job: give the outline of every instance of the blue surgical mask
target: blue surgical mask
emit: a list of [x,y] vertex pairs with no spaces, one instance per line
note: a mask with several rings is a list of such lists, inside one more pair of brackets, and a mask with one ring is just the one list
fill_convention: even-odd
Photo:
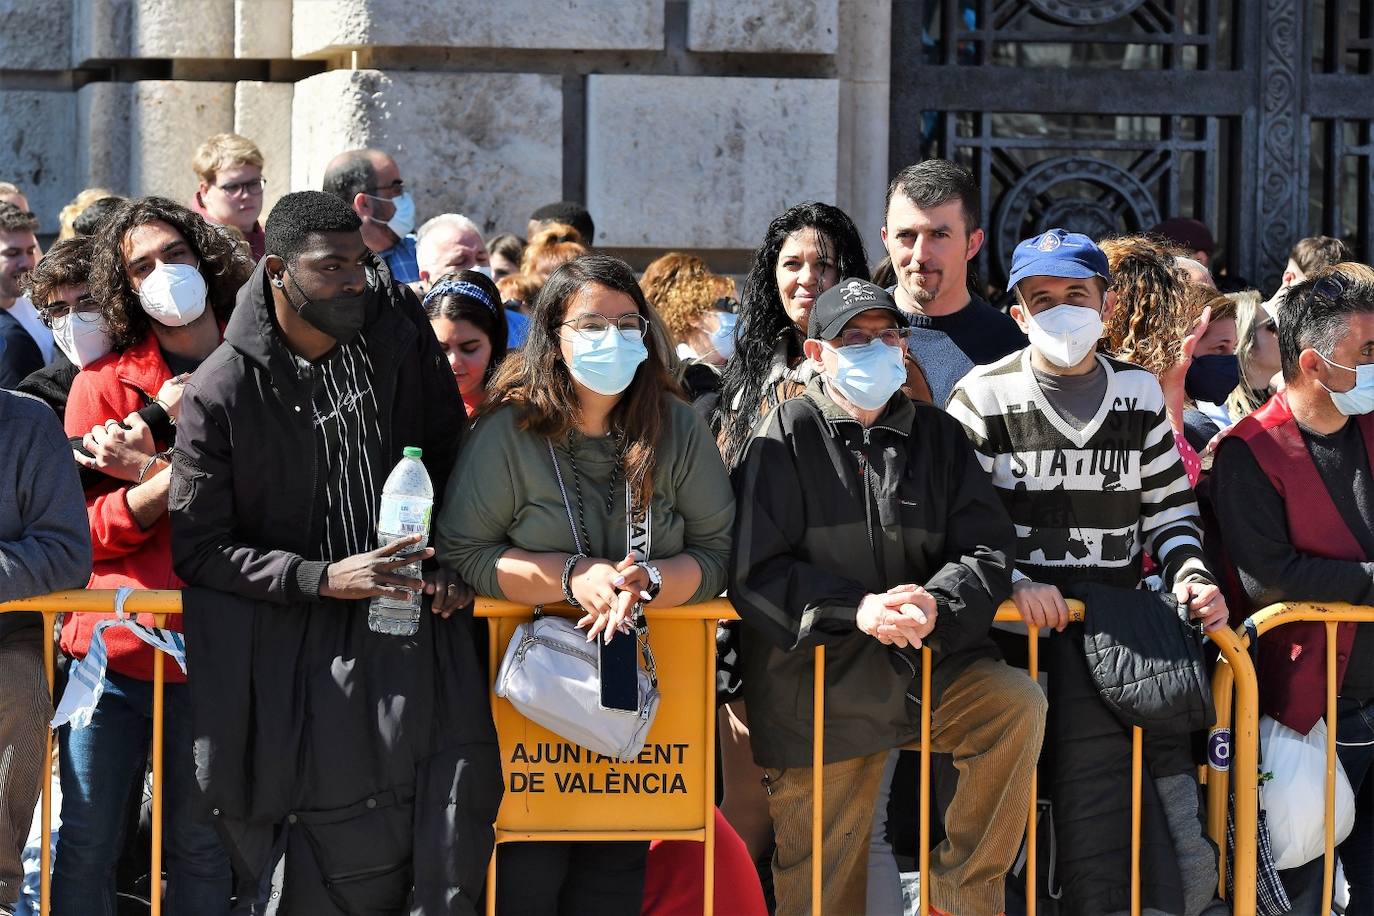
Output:
[[716,312],[719,324],[718,328],[708,335],[711,346],[716,353],[724,360],[729,360],[733,355],[736,348],[735,331],[737,324],[737,316],[734,312]]
[[876,410],[884,406],[905,382],[907,377],[903,348],[890,346],[875,338],[869,344],[836,348],[827,343],[821,344],[836,355],[838,364],[834,375],[826,377],[834,389],[853,405],[864,410]]
[[1355,367],[1344,366],[1319,353],[1329,365],[1354,372],[1356,376],[1355,385],[1349,391],[1335,391],[1322,384],[1330,394],[1333,404],[1340,413],[1347,416],[1356,416],[1374,412],[1374,364],[1366,364]]
[[382,198],[375,195],[367,195],[379,200],[384,200],[393,205],[395,210],[390,220],[375,220],[379,223],[386,226],[399,238],[405,238],[415,227],[415,219],[416,213],[415,204],[411,194],[407,191],[394,198]]
[[607,328],[599,337],[589,338],[579,331],[568,331],[573,353],[568,369],[575,380],[595,392],[609,396],[620,394],[629,386],[640,364],[647,359],[648,351],[638,331],[621,331],[613,326]]

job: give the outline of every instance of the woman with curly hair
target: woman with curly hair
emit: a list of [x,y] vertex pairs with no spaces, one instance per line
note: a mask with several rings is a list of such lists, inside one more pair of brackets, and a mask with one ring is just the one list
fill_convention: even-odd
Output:
[[1194,486],[1201,472],[1201,461],[1185,435],[1184,414],[1187,400],[1186,381],[1196,350],[1206,332],[1211,313],[1205,310],[1199,318],[1189,314],[1186,307],[1188,276],[1175,266],[1173,253],[1163,242],[1144,236],[1127,236],[1103,240],[1099,245],[1108,259],[1117,305],[1104,319],[1104,333],[1098,349],[1119,359],[1141,366],[1156,376],[1163,390],[1168,417],[1174,432],[1175,443]]
[[679,252],[670,252],[650,263],[639,280],[647,300],[660,314],[676,344],[678,357],[684,360],[698,360],[721,367],[733,355],[735,348],[734,333],[736,318],[731,302],[735,283],[727,277],[712,273],[700,257]]
[[[174,420],[179,412],[181,386],[167,383],[188,377],[218,345],[238,291],[253,267],[238,245],[186,207],[158,197],[122,203],[94,237],[90,287],[102,313],[113,351],[79,372],[72,385],[64,419],[68,436],[82,436],[89,451],[118,458],[100,468],[110,477],[86,492],[95,558],[90,588],[180,589],[184,583],[173,573],[168,502],[171,474],[167,438],[157,438],[137,411],[157,401]],[[115,867],[119,859],[127,797],[142,784],[151,712],[154,651],[127,629],[115,628],[104,635],[108,666],[87,728],[60,727],[60,767],[64,799],[53,879],[53,908],[56,913],[115,914]],[[194,776],[189,700],[184,674],[174,665],[167,665],[165,694],[168,909],[172,912],[227,915],[231,890],[230,864],[213,828],[195,821],[190,810]],[[82,660],[90,649],[96,624],[111,615],[81,613],[68,616],[60,639],[65,654]],[[179,629],[180,617],[172,617],[166,626]]]

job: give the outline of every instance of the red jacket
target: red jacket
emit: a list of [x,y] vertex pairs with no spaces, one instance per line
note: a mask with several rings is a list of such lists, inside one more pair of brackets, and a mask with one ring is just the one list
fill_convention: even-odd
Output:
[[[126,585],[147,589],[180,589],[184,585],[172,568],[169,518],[165,512],[149,529],[142,529],[132,516],[126,497],[132,484],[112,478],[85,491],[94,555],[93,572],[87,587],[105,589]],[[162,356],[155,335],[150,329],[143,340],[124,352],[107,355],[79,373],[72,384],[65,414],[65,425],[68,436],[82,435],[110,419],[121,420],[149,403],[172,374]],[[124,675],[152,681],[154,650],[125,629],[105,630],[109,669]],[[62,628],[61,645],[64,652],[77,659],[86,656],[96,623],[113,615],[83,613],[70,615]],[[175,664],[165,665],[167,682],[181,682],[186,678]],[[172,629],[181,630],[180,615],[168,617],[165,625]],[[140,622],[153,623],[152,615],[139,615]],[[157,442],[159,450],[170,447],[171,442]]]
[[[660,841],[651,842],[647,858],[641,916],[696,916],[704,911],[704,843],[684,840]],[[714,912],[734,916],[767,916],[768,911],[757,871],[744,843],[717,808],[715,814],[715,847]]]
[[[1289,536],[1296,551],[1333,559],[1367,562],[1374,558],[1366,556],[1340,515],[1309,452],[1283,393],[1277,394],[1256,412],[1241,420],[1227,434],[1244,440],[1261,469],[1284,500]],[[1302,734],[1307,734],[1326,710],[1326,643],[1324,622],[1315,621],[1288,624],[1261,636],[1258,649],[1258,674],[1262,712]],[[1356,633],[1356,624],[1347,622],[1337,626],[1337,688],[1344,677]],[[1355,417],[1366,442],[1374,442],[1374,414]],[[1369,456],[1374,469],[1374,450]]]

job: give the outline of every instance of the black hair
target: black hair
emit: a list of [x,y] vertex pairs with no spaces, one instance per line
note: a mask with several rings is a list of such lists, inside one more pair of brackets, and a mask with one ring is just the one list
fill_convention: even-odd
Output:
[[542,224],[556,222],[572,225],[582,236],[584,243],[589,246],[593,244],[595,228],[591,213],[581,204],[570,201],[561,201],[540,207],[531,215],[530,219]]
[[1282,372],[1285,380],[1290,383],[1300,377],[1299,357],[1303,350],[1311,348],[1329,359],[1336,346],[1347,333],[1349,315],[1374,313],[1374,282],[1338,265],[1288,289],[1281,306],[1278,324],[1278,337]]
[[339,199],[351,207],[357,193],[371,193],[376,191],[376,171],[366,150],[355,150],[341,155],[325,173],[322,186],[323,191]]
[[77,236],[91,236],[95,234],[105,219],[115,212],[125,199],[117,196],[109,196],[97,200],[90,204],[75,217],[72,223],[73,230]]
[[227,323],[234,307],[238,290],[247,282],[254,266],[245,246],[183,205],[163,197],[145,197],[125,201],[101,224],[98,232],[92,239],[92,263],[89,283],[92,296],[100,302],[113,349],[120,353],[143,339],[152,325],[130,281],[125,267],[123,244],[128,233],[137,227],[156,222],[164,223],[181,235],[198,261],[200,272],[207,284],[207,303],[220,323]]
[[[484,274],[473,270],[465,270],[446,274],[437,281],[426,296],[424,302],[425,311],[430,319],[444,318],[453,321],[469,321],[488,337],[491,349],[490,359],[483,377],[483,386],[489,383],[496,369],[505,358],[508,350],[508,325],[504,307],[494,282]],[[444,290],[446,281],[469,284],[478,288],[485,294],[485,299],[467,292]]]
[[718,433],[727,467],[733,467],[741,457],[765,405],[765,383],[770,374],[776,349],[782,342],[789,365],[800,359],[803,334],[786,314],[777,285],[776,266],[786,238],[807,227],[816,229],[823,245],[831,249],[837,277],[868,279],[870,275],[862,238],[850,217],[839,208],[816,201],[792,206],[770,223],[762,245],[756,250],[753,263],[743,285],[736,336],[736,351],[723,369],[720,401],[712,417],[712,427]]
[[309,236],[320,233],[351,232],[361,229],[361,220],[351,206],[335,196],[319,191],[300,191],[287,194],[280,198],[272,209],[265,226],[265,246],[268,253],[282,258],[292,265],[304,249]]
[[0,231],[4,232],[15,233],[26,231],[36,233],[38,228],[38,220],[32,212],[25,211],[14,205],[7,202],[0,202]]
[[962,205],[966,233],[971,233],[979,227],[979,191],[973,175],[968,169],[952,161],[943,159],[930,159],[905,167],[895,175],[888,186],[884,202],[884,224],[893,196],[899,192],[922,210],[932,208],[957,198]]

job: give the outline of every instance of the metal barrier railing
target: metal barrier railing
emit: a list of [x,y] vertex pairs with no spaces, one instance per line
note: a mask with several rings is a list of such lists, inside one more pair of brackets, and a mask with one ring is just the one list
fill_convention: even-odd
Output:
[[[921,829],[918,856],[920,915],[929,915],[929,847],[928,838],[930,782],[931,673],[933,666],[929,648],[922,647],[922,693],[919,750],[920,756],[919,808]],[[1242,696],[1248,705],[1237,713],[1238,720],[1249,724],[1241,733],[1249,738],[1248,747],[1237,752],[1238,765],[1249,759],[1248,799],[1255,798],[1255,695],[1254,674],[1242,643],[1232,631],[1224,629],[1208,635],[1224,659],[1244,673],[1237,683],[1244,685]],[[1132,728],[1131,916],[1141,913],[1141,883],[1140,860],[1143,748],[1143,730],[1139,726]],[[821,769],[823,760],[824,646],[815,647],[815,691],[813,729],[813,850],[821,847],[822,801]],[[1254,913],[1254,814],[1247,820],[1238,814],[1236,822],[1237,840],[1237,880],[1232,907],[1237,916]],[[1037,905],[1036,881],[1037,785],[1033,772],[1026,833],[1026,916],[1035,916]],[[1035,680],[1039,676],[1038,627],[1028,626],[1028,676]],[[816,867],[817,855],[812,856],[812,912],[821,915],[821,868]],[[1023,623],[1021,615],[1010,601],[1000,605],[995,617],[996,622]],[[1220,834],[1209,820],[1209,834],[1225,852],[1225,820],[1221,821]],[[1083,603],[1069,600],[1070,620],[1080,623],[1084,617]],[[1249,873],[1248,892],[1239,880],[1243,873]],[[1254,805],[1244,806],[1238,793],[1238,810],[1251,811]],[[1237,781],[1237,793],[1242,792],[1248,781],[1243,778]]]
[[[1252,916],[1255,910],[1255,867],[1257,752],[1257,691],[1245,641],[1227,629],[1209,635],[1222,657],[1212,689],[1217,700],[1218,728],[1233,728],[1234,780],[1222,769],[1209,773],[1209,832],[1222,850],[1222,891],[1225,885],[1226,789],[1234,781],[1236,849],[1232,909],[1239,916]],[[1331,899],[1334,786],[1335,626],[1342,620],[1374,622],[1374,607],[1294,605],[1270,607],[1255,617],[1260,633],[1293,620],[1316,619],[1328,621],[1328,714],[1333,726],[1328,729],[1327,837],[1326,900]],[[161,916],[158,876],[161,872],[163,837],[163,720],[165,673],[163,653],[157,652],[154,667],[152,763],[152,915]],[[922,826],[919,853],[921,915],[929,914],[929,843],[926,835],[930,798],[929,766],[931,666],[929,650],[923,648],[919,805]],[[57,613],[111,613],[114,608],[114,590],[71,590],[0,605],[0,612],[40,612],[49,635]],[[699,840],[705,842],[705,907],[711,913],[714,876],[714,766],[704,775],[707,801],[701,828],[663,832],[653,838]],[[50,901],[52,732],[48,732],[40,807],[42,828],[41,875],[42,915],[48,915]],[[1141,731],[1136,727],[1133,736],[1132,817],[1132,913],[1140,913],[1140,879]],[[153,614],[156,626],[163,626],[166,615],[181,613],[181,593],[174,591],[137,591],[125,602],[129,614]],[[693,607],[656,612],[653,619],[697,622],[737,618],[729,602],[719,601]],[[814,749],[813,850],[821,847],[823,804],[823,727],[816,726]],[[1036,807],[1033,781],[1027,824],[1027,913],[1034,916],[1036,904]],[[701,699],[714,718],[714,637],[703,624],[704,686]],[[814,721],[820,726],[824,712],[824,649],[815,649]],[[529,611],[501,602],[479,601],[478,615],[510,620]],[[819,856],[812,855],[813,911],[819,914],[822,869]],[[1029,677],[1038,676],[1038,637],[1034,627],[1028,631]],[[51,638],[43,639],[44,667],[52,690],[55,654]],[[610,839],[613,835],[599,830],[556,834],[566,840]],[[997,621],[1020,622],[1020,615],[1009,601],[998,608]],[[525,831],[505,835],[506,841],[551,838],[549,832]],[[491,660],[500,661],[494,627]],[[1070,602],[1078,620],[1083,606]],[[616,838],[629,837],[624,830],[613,832]],[[649,838],[642,830],[635,837]]]
[[[1325,714],[1327,730],[1324,821],[1325,829],[1322,903],[1319,912],[1330,913],[1334,889],[1335,853],[1335,806],[1337,721],[1337,628],[1340,623],[1374,623],[1374,607],[1352,605],[1344,603],[1281,603],[1268,606],[1250,616],[1258,636],[1289,623],[1319,622],[1324,625],[1326,645]],[[1258,764],[1257,721],[1249,740],[1235,742],[1237,753],[1234,769],[1242,775],[1251,774],[1251,791],[1247,810],[1256,810],[1258,802],[1253,790]],[[1218,822],[1224,834],[1226,811],[1225,776],[1218,787],[1209,786],[1209,825],[1214,832]],[[1223,703],[1230,706],[1231,679],[1227,671],[1219,669],[1213,683],[1219,714]],[[1238,899],[1243,882],[1253,895],[1255,884],[1252,860],[1249,873],[1242,873],[1240,861],[1236,864],[1234,885]],[[1235,688],[1237,709],[1247,705],[1257,713],[1257,688],[1250,697],[1241,698],[1242,684],[1236,679]],[[1238,834],[1236,847],[1238,860],[1242,851],[1247,851],[1253,860],[1255,844],[1242,845]],[[1249,646],[1249,637],[1241,630],[1236,641],[1243,650]],[[1226,863],[1223,857],[1220,884],[1225,887]],[[1251,752],[1248,764],[1240,758],[1247,745]],[[1242,802],[1239,785],[1235,793],[1238,812]]]
[[[163,726],[165,674],[163,653],[154,651],[153,710],[151,758],[152,775],[151,844],[151,915],[160,916],[162,907],[160,884],[163,838]],[[77,589],[0,604],[0,612],[37,612],[42,614],[44,623],[43,658],[50,694],[54,683],[54,648],[51,636],[56,616],[63,613],[113,613],[116,591]],[[50,729],[46,734],[40,808],[42,835],[40,888],[42,916],[48,916],[51,896],[51,793],[53,734]],[[133,593],[123,605],[127,614],[153,614],[156,627],[164,626],[166,614],[181,614],[181,593],[177,591],[140,590]]]

